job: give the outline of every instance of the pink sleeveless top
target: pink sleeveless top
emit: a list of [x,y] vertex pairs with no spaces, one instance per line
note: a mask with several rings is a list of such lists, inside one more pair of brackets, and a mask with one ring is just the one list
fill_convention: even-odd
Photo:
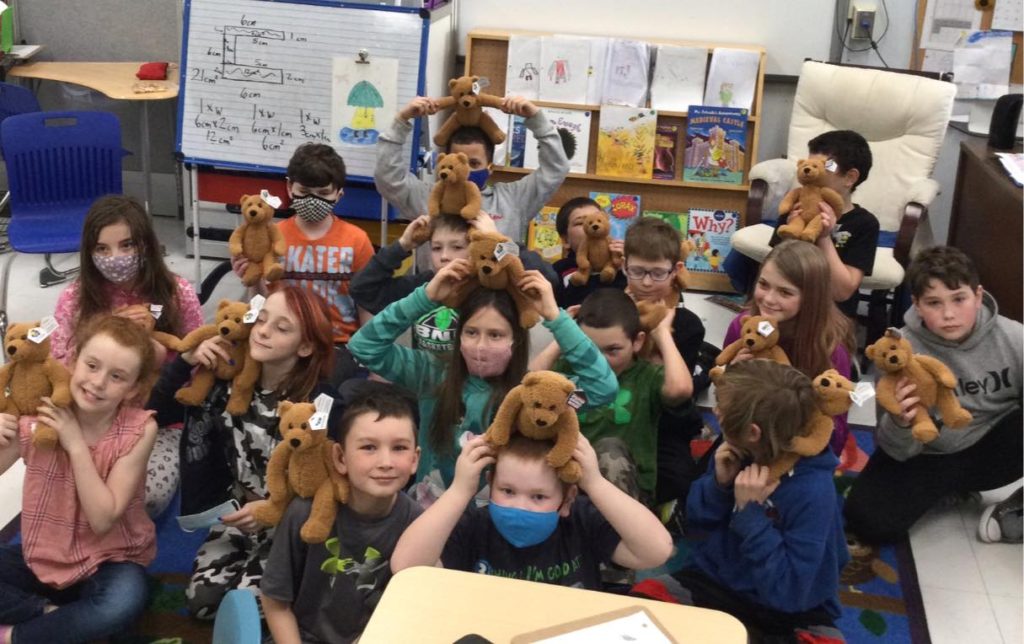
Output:
[[[156,550],[155,527],[144,510],[145,476],[140,478],[136,492],[119,521],[101,538],[94,533],[79,502],[69,457],[63,449],[35,449],[31,442],[34,417],[22,416],[19,420],[19,437],[22,456],[26,465],[22,504],[21,529],[25,560],[39,581],[59,589],[70,586],[94,574],[100,564],[108,561],[137,563],[144,566],[154,559]],[[143,434],[143,428],[154,412],[135,408],[123,407],[118,413],[111,428],[90,450],[100,478],[106,480],[116,462],[134,447]]]

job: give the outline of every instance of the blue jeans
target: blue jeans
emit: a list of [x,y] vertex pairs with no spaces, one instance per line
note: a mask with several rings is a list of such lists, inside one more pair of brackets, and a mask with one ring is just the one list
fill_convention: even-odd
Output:
[[[141,614],[146,606],[148,594],[145,569],[136,563],[124,562],[109,562],[102,564],[92,576],[68,588],[58,590],[39,581],[26,563],[20,545],[0,545],[0,624],[14,624],[13,639],[14,644],[32,642],[79,642],[124,633]],[[44,608],[47,603],[58,605],[58,609],[44,614]]]

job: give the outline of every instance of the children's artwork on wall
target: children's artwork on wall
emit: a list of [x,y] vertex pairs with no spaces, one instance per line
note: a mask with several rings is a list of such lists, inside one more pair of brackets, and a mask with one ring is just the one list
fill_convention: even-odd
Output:
[[374,145],[379,135],[378,118],[389,118],[396,110],[397,81],[398,77],[398,60],[389,58],[374,58],[365,62],[352,58],[335,57],[333,61],[332,78],[332,140],[334,144],[359,146]]
[[541,45],[541,39],[537,37],[512,34],[509,38],[509,43],[507,52],[506,95],[518,95],[531,100],[537,100],[539,96]]
[[642,107],[646,105],[650,64],[650,48],[647,42],[621,39],[611,39],[606,60],[602,98],[602,104]]
[[760,53],[756,51],[724,48],[714,48],[707,77],[703,106],[732,107],[751,109],[757,82]]
[[602,37],[591,37],[590,42],[591,59],[588,71],[588,86],[586,103],[592,105],[599,105],[603,103],[603,93],[604,75],[606,67],[606,61],[609,49],[610,39]]
[[589,39],[585,39],[554,36],[549,36],[541,38],[541,74],[539,88],[539,100],[568,103],[585,104],[587,97],[588,70],[591,58]]
[[685,111],[689,105],[697,105],[703,103],[705,76],[708,60],[707,48],[685,47],[661,44],[657,48],[651,87],[651,107],[658,110]]

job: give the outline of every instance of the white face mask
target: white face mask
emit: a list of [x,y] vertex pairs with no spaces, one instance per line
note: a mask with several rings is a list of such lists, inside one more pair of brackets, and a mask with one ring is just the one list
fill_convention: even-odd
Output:
[[127,254],[107,257],[96,254],[93,255],[93,263],[102,275],[109,281],[116,284],[121,284],[129,282],[135,279],[139,272],[141,264],[141,258],[137,253]]
[[291,206],[302,220],[311,223],[317,223],[322,221],[332,214],[335,203],[336,202],[312,194],[299,197],[293,197]]

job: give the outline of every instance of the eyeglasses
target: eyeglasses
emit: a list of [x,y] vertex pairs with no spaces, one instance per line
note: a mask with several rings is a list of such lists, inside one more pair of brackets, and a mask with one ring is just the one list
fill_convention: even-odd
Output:
[[646,269],[635,266],[631,267],[627,266],[625,272],[628,278],[634,280],[641,281],[648,276],[655,282],[661,282],[667,280],[675,271],[674,267],[670,269],[662,268]]

